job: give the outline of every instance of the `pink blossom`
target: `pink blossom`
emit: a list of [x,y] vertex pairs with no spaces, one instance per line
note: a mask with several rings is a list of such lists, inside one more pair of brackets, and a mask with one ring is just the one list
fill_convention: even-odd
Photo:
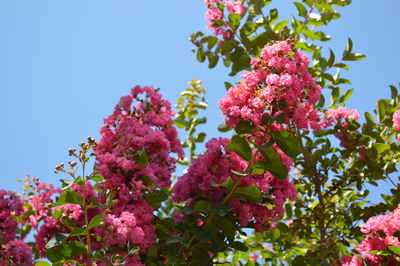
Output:
[[[172,199],[177,202],[185,201],[187,206],[191,206],[198,198],[219,202],[227,195],[227,190],[214,185],[223,183],[230,177],[234,180],[238,180],[238,176],[232,175],[231,170],[242,171],[248,166],[248,162],[244,160],[235,153],[227,149],[228,139],[221,138],[217,139],[212,139],[206,143],[207,152],[193,161],[186,174],[179,178],[172,190],[173,194]],[[246,175],[238,186],[247,186],[254,184],[259,187],[263,194],[268,194],[273,198],[273,202],[270,208],[262,204],[256,204],[245,202],[238,198],[233,197],[229,199],[232,214],[236,217],[240,226],[245,226],[254,221],[256,230],[261,231],[273,225],[284,212],[283,205],[286,199],[295,200],[296,194],[293,184],[286,179],[282,180],[277,180],[269,171],[259,175]],[[277,146],[274,146],[286,167],[290,169],[292,162]],[[256,156],[256,160],[262,158]]]
[[259,255],[257,254],[250,254],[249,256],[249,260],[252,261],[256,261],[259,257]]
[[0,237],[3,243],[6,243],[15,239],[15,235],[18,224],[16,220],[16,216],[20,216],[23,211],[23,203],[21,199],[13,192],[0,189]]
[[341,262],[343,266],[362,266],[363,264],[361,260],[356,256],[351,257],[347,255],[343,257]]
[[7,243],[2,245],[1,248],[3,249],[1,253],[0,262],[0,266],[13,265],[35,265],[33,264],[32,255],[32,248],[26,244],[26,243],[21,240],[12,240]]
[[[300,52],[294,49],[290,43],[286,41],[278,41],[263,47],[260,58],[252,59],[253,70],[245,72],[241,77],[243,81],[234,87],[229,89],[228,94],[219,101],[219,107],[226,116],[226,121],[230,126],[235,127],[240,120],[250,121],[254,125],[265,131],[265,125],[261,125],[262,118],[266,113],[270,115],[274,116],[277,111],[275,106],[280,105],[286,106],[282,110],[287,118],[284,124],[288,127],[292,120],[296,124],[299,129],[307,129],[310,127],[320,129],[322,127],[320,114],[314,109],[313,105],[319,100],[321,89],[314,79],[308,71],[308,58]],[[269,130],[278,125],[269,125]]]
[[398,110],[394,112],[393,117],[393,129],[397,131],[400,131],[400,110]]
[[[387,265],[396,265],[395,260],[396,255],[392,255],[386,256],[384,255],[370,254],[371,251],[380,250],[384,250],[393,245],[396,246],[400,246],[400,242],[398,238],[393,235],[400,230],[400,204],[397,209],[390,213],[385,215],[381,215],[368,219],[367,223],[361,226],[361,231],[366,235],[361,244],[357,247],[357,251],[360,252],[363,258],[372,265],[380,265],[384,261],[390,263]],[[350,260],[351,257],[347,256],[342,259],[343,265],[355,265],[355,259],[358,264],[358,262],[355,256]]]
[[228,9],[229,13],[234,14],[238,14],[242,15],[246,12],[246,8],[243,6],[242,2],[238,1],[233,2],[229,1],[224,1],[223,3],[226,8]]

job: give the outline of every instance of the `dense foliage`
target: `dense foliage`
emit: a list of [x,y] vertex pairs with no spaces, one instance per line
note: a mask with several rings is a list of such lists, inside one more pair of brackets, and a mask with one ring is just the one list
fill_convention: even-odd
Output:
[[[391,99],[380,99],[373,114],[365,112],[363,120],[357,110],[345,108],[345,104],[354,90],[341,91],[341,87],[351,82],[340,75],[340,69],[350,70],[345,62],[364,59],[365,55],[353,52],[353,43],[349,38],[341,57],[326,47],[330,37],[318,28],[340,18],[339,9],[350,4],[351,0],[305,0],[293,3],[299,12],[289,21],[279,19],[278,10],[269,8],[270,0],[247,0],[237,1],[205,0],[207,11],[205,15],[210,36],[198,31],[189,37],[195,46],[197,60],[213,68],[220,62],[231,69],[231,76],[239,75],[236,84],[224,83],[228,94],[218,102],[226,121],[217,128],[226,134],[225,138],[209,138],[202,153],[196,146],[206,140],[206,132],[196,133],[197,126],[207,121],[200,111],[208,107],[201,81],[193,80],[177,101],[175,113],[156,88],[135,86],[129,95],[122,97],[111,115],[105,119],[99,140],[89,139],[68,152],[74,160],[57,166],[55,172],[68,176],[59,188],[28,178],[24,182],[24,194],[0,190],[0,265],[49,265],[43,258],[55,265],[260,265],[398,265],[400,261],[400,187],[395,179],[400,158],[400,97],[395,86],[391,86]],[[364,184],[376,186],[381,180],[391,182],[394,187],[381,203],[375,204],[366,200],[370,192]],[[183,176],[175,177],[176,162],[187,167]],[[23,242],[31,232],[36,242]],[[179,141],[177,127],[186,138],[183,142]],[[94,162],[94,169],[87,169],[91,158]]]

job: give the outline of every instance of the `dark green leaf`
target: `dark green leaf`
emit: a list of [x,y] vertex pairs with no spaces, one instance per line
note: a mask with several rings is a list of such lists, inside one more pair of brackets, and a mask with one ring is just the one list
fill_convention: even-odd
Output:
[[99,214],[101,215],[97,215],[93,217],[89,223],[88,228],[89,229],[93,228],[100,225],[103,219],[106,215],[104,214]]
[[236,153],[241,157],[247,161],[250,162],[252,158],[252,153],[251,149],[249,145],[244,138],[241,137],[237,135],[233,136],[228,145],[227,144],[228,149]]
[[272,133],[272,135],[273,139],[282,150],[284,152],[289,156],[293,158],[302,152],[301,144],[298,138],[289,132],[285,131],[276,131]]
[[255,168],[258,168],[263,169],[271,173],[275,178],[280,180],[285,179],[288,175],[288,170],[287,168],[282,162],[278,161],[268,163],[263,161],[259,161],[261,162],[256,162],[254,165]]
[[203,50],[202,49],[198,49],[197,54],[197,56],[196,57],[199,62],[204,62],[206,58],[206,56]]
[[67,191],[65,192],[59,196],[58,200],[52,205],[54,207],[63,205],[68,204],[76,204],[83,205],[83,202],[81,196],[75,192],[71,191]]
[[224,82],[226,90],[228,90],[234,86],[229,82]]
[[203,200],[200,200],[196,201],[196,202],[194,206],[194,211],[198,212],[202,212],[203,213],[208,214],[210,213],[209,204],[207,201]]
[[231,242],[229,246],[235,249],[242,251],[248,251],[248,247],[242,242],[236,241],[232,243]]
[[235,234],[235,227],[233,223],[230,219],[223,217],[216,217],[216,218],[212,220],[217,224],[224,233],[224,234],[227,238],[229,242],[233,242]]
[[218,130],[221,132],[227,132],[233,129],[228,125],[224,123],[223,123],[218,126]]
[[77,241],[70,241],[62,244],[56,247],[48,249],[46,253],[48,259],[52,262],[60,262],[60,261],[72,259],[86,252],[86,250],[85,246],[81,243]]
[[298,15],[305,18],[307,15],[307,11],[303,4],[299,2],[293,2],[295,5],[297,9],[298,13]]
[[232,190],[235,185],[236,182],[230,177],[228,177],[228,179],[223,183],[219,184],[219,186],[227,189],[230,191]]
[[95,175],[94,175],[89,179],[97,183],[104,180],[104,177],[102,175],[97,174]]
[[251,203],[260,203],[262,200],[262,194],[259,187],[253,184],[249,186],[245,186],[236,188],[232,195],[233,198],[243,198],[247,201]]
[[218,216],[223,216],[228,213],[229,209],[230,209],[229,202],[226,202],[222,205],[212,204],[214,203],[209,202],[209,206],[208,206],[212,213],[213,213]]
[[234,14],[230,14],[228,17],[229,22],[230,26],[233,30],[236,30],[239,26],[241,18],[241,16],[242,15],[238,14],[232,13]]
[[400,247],[398,246],[397,246],[392,245],[388,247],[389,249],[390,250],[396,254],[396,255],[400,255]]
[[148,155],[145,149],[142,149],[134,155],[134,159],[136,162],[137,163],[143,166],[148,166],[149,164]]
[[240,120],[235,129],[235,131],[239,134],[244,134],[253,132],[257,130],[257,129],[251,122],[243,120]]

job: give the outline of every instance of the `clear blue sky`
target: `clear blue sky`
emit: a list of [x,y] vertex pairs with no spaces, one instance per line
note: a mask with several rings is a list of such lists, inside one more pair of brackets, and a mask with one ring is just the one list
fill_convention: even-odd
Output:
[[[207,112],[210,123],[204,129],[210,137],[219,135],[215,128],[222,120],[216,101],[225,95],[223,82],[227,80],[236,81],[227,76],[228,71],[221,66],[209,71],[206,64],[199,64],[190,50],[192,46],[188,38],[189,33],[199,30],[205,31],[204,10],[203,1],[175,0],[171,1],[97,0],[58,0],[1,0],[0,5],[0,124],[0,147],[1,189],[18,190],[21,186],[17,179],[28,174],[39,178],[43,181],[57,184],[60,177],[53,173],[55,164],[68,161],[67,150],[74,147],[88,136],[98,138],[102,120],[110,113],[120,97],[129,93],[129,89],[137,84],[160,86],[165,97],[174,102],[189,80],[195,77],[202,80],[207,91],[210,108]],[[353,39],[355,51],[367,54],[367,59],[350,64],[350,72],[342,73],[353,82],[351,88],[355,88],[355,93],[348,103],[348,107],[360,109],[360,113],[374,108],[377,99],[389,96],[388,84],[397,84],[400,80],[400,54],[398,50],[400,41],[398,13],[400,9],[400,2],[396,0],[377,1],[360,0],[349,6],[341,9],[342,19],[333,22],[325,31],[333,36],[333,40],[327,44],[338,54],[342,52],[348,35]],[[284,17],[290,18],[290,13],[296,12],[290,1],[275,0],[274,7],[278,7]]]

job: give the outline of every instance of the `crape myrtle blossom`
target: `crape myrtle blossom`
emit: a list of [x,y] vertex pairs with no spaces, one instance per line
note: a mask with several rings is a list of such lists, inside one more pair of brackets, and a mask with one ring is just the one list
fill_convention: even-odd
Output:
[[[62,217],[67,217],[73,220],[77,226],[85,226],[84,216],[82,208],[79,204],[65,204],[60,206],[50,208],[50,207],[43,209],[36,207],[37,209],[41,210],[41,217],[43,217],[43,223],[39,228],[38,232],[35,236],[36,244],[36,248],[38,249],[40,257],[46,257],[46,245],[51,238],[57,233],[69,233],[71,229],[62,222]],[[51,185],[43,184],[47,189],[37,195],[34,202],[38,199],[45,199],[44,204],[50,205],[54,201],[49,197],[51,196],[50,192],[60,194],[65,193],[61,190],[55,190]],[[95,192],[90,182],[86,182],[85,186],[86,200],[87,205],[94,201],[101,202],[101,200],[96,192]],[[95,216],[100,214],[104,211],[99,207],[88,209],[88,217],[90,221]],[[83,190],[81,186],[77,184],[73,184],[70,188],[83,198]],[[62,211],[60,219],[53,218],[52,213],[56,211]],[[99,248],[101,244],[97,242],[93,238],[93,250]],[[76,260],[83,262],[88,259],[83,255]],[[29,219],[35,221],[38,216],[33,214]],[[69,240],[77,240],[74,237]],[[40,206],[38,203],[36,206]]]
[[31,266],[34,265],[32,259],[32,248],[26,244],[26,243],[21,240],[13,240],[5,244],[1,245],[0,254],[1,254],[0,259],[0,266],[17,265]]
[[34,214],[29,215],[29,221],[34,229],[36,229],[40,220],[48,214],[48,209],[50,205],[53,201],[52,196],[56,194],[59,194],[63,192],[60,188],[56,189],[52,184],[38,183],[36,190],[37,194],[31,197],[28,202],[34,212]]
[[[244,72],[245,73],[240,77],[244,80],[234,87],[229,89],[228,94],[219,101],[219,106],[226,117],[226,121],[230,126],[235,127],[242,120],[248,121],[260,129],[265,129],[263,122],[263,116],[267,114],[274,117],[283,112],[286,118],[285,123],[288,127],[292,121],[296,125],[298,129],[306,129],[310,127],[314,129],[320,129],[324,127],[321,115],[313,106],[319,100],[321,92],[321,88],[308,71],[309,62],[307,56],[301,52],[296,50],[289,41],[277,41],[263,47],[260,58],[255,58],[251,60],[253,70]],[[268,130],[283,130],[284,126],[273,123],[276,125],[269,125]]]
[[[129,243],[137,245],[142,253],[154,244],[156,240],[153,209],[142,197],[147,192],[159,188],[165,188],[171,186],[171,174],[175,169],[176,160],[170,154],[176,152],[181,159],[184,155],[172,118],[175,114],[171,109],[171,104],[162,98],[157,89],[150,87],[142,87],[136,86],[131,90],[131,94],[122,98],[112,114],[105,120],[105,124],[101,131],[101,138],[95,148],[96,162],[98,169],[98,174],[104,176],[105,180],[99,187],[114,195],[111,213],[106,215],[103,221],[106,226],[96,228],[96,233],[104,238],[107,247],[118,246],[122,249]],[[140,262],[139,257],[132,257],[133,265]]]
[[[393,115],[393,129],[396,131],[400,131],[400,110],[396,110]],[[397,140],[400,141],[400,133],[398,134],[397,135]]]
[[231,14],[238,14],[242,16],[246,12],[246,8],[243,5],[241,1],[230,1],[210,0],[206,0],[205,3],[208,9],[205,14],[205,19],[209,22],[206,27],[214,31],[214,35],[222,35],[223,38],[219,45],[223,44],[225,40],[232,39],[235,33],[235,30],[231,29],[227,20],[224,16],[226,15],[224,12],[226,7],[228,15]]
[[32,249],[20,239],[16,239],[16,231],[18,224],[16,217],[23,215],[23,202],[19,196],[16,193],[4,190],[0,190],[0,244],[1,242],[0,251],[0,266],[13,265],[32,265]]
[[[367,223],[361,226],[361,232],[365,234],[365,238],[357,248],[357,250],[369,265],[375,266],[382,265],[383,262],[393,266],[398,265],[397,262],[398,256],[390,252],[391,255],[370,254],[371,251],[384,250],[391,246],[400,246],[399,238],[393,235],[400,231],[400,204],[397,209],[390,213],[385,215],[381,215],[368,219]],[[350,261],[357,261],[356,256],[353,256],[352,260],[347,256],[342,259],[343,265],[363,265],[361,264],[349,264]]]
[[[228,138],[214,138],[206,143],[206,152],[193,161],[186,174],[179,178],[177,183],[173,188],[173,194],[172,199],[176,202],[180,202],[184,201],[189,207],[196,199],[206,199],[218,203],[227,195],[228,191],[225,189],[211,184],[219,184],[224,183],[230,176],[235,182],[239,178],[232,174],[231,170],[244,171],[249,164],[234,152],[227,150]],[[256,204],[245,202],[238,198],[230,198],[229,201],[232,215],[236,217],[239,222],[240,226],[246,226],[252,221],[257,231],[262,231],[266,228],[273,228],[275,223],[284,213],[283,204],[288,199],[295,200],[296,194],[293,184],[286,179],[282,180],[277,180],[268,171],[261,175],[250,174],[244,177],[239,186],[247,186],[254,184],[258,186],[262,193],[271,197],[270,207],[262,204]],[[276,148],[285,166],[289,169],[292,163],[290,159],[282,152]]]
[[16,230],[18,225],[16,217],[21,215],[23,212],[23,203],[19,196],[13,192],[4,190],[0,190],[0,242],[4,244],[15,239]]

